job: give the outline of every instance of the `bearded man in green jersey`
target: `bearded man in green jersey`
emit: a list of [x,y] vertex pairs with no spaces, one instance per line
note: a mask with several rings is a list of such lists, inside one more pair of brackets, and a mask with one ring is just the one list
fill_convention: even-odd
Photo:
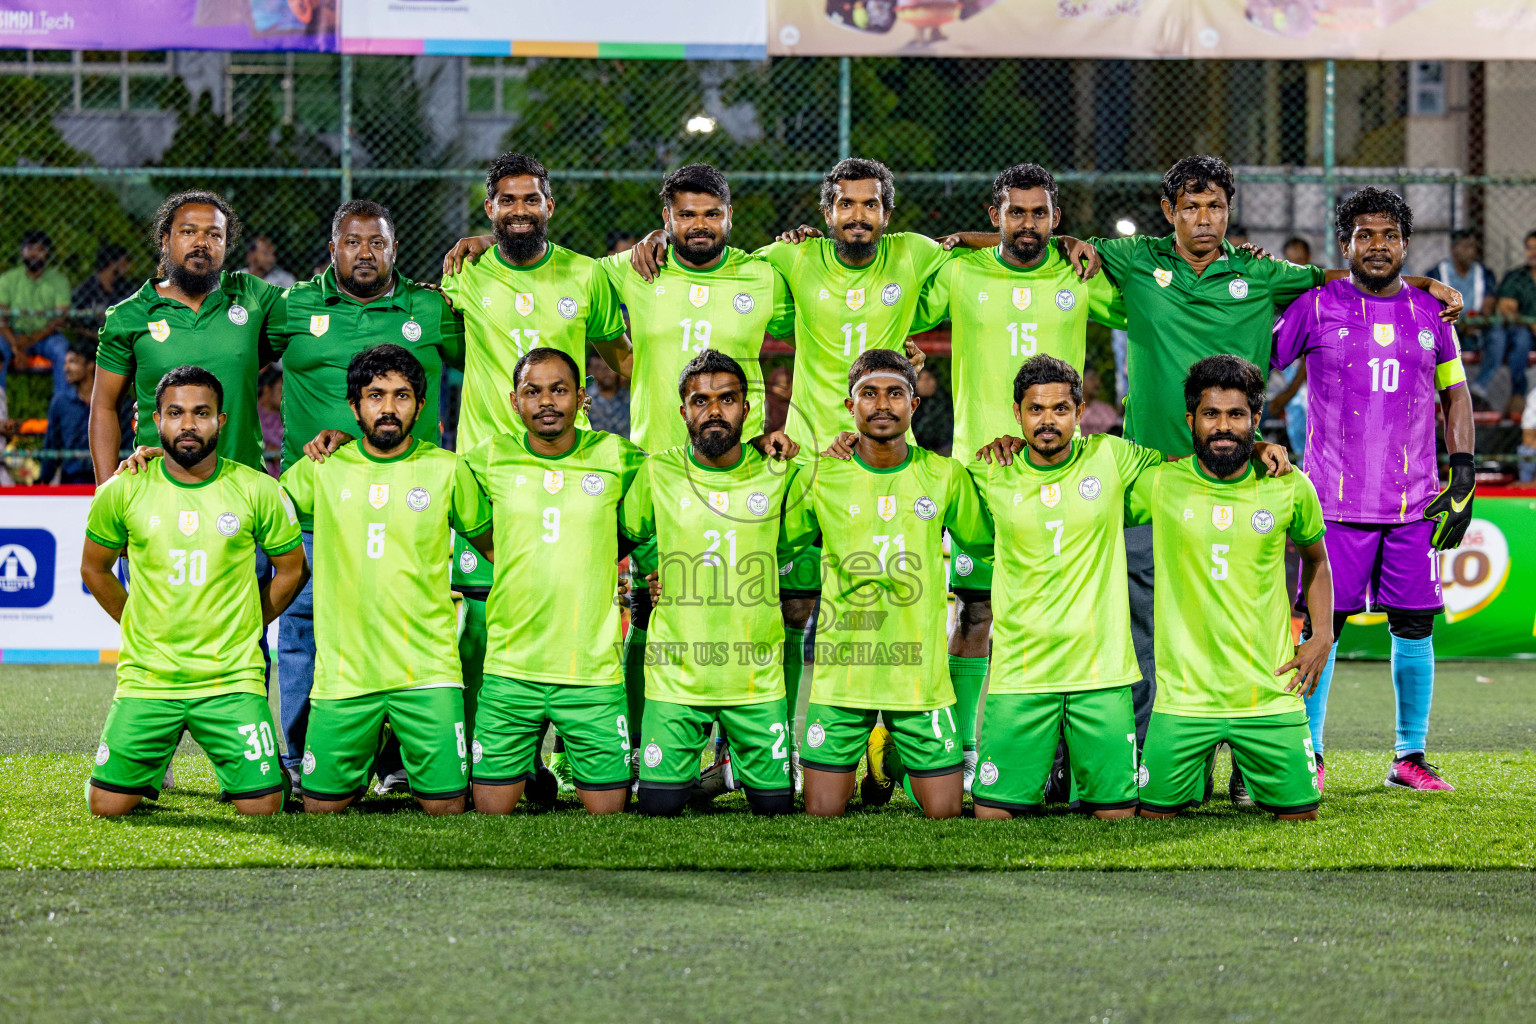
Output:
[[453,531],[468,538],[483,558],[492,559],[489,504],[463,459],[413,435],[412,429],[423,408],[429,382],[421,362],[404,347],[388,343],[357,354],[347,366],[346,391],[361,437],[320,461],[302,459],[284,473],[281,483],[299,515],[312,521],[315,537],[316,669],[302,764],[306,812],[341,812],[361,795],[379,750],[386,718],[398,740],[412,793],[430,815],[463,813],[467,791],[468,757],[460,665],[455,644],[456,616],[446,576]]
[[903,355],[882,347],[859,354],[849,371],[845,409],[853,416],[860,435],[851,460],[819,459],[797,475],[785,513],[786,541],[795,549],[820,540],[824,555],[823,618],[801,752],[807,813],[820,816],[841,816],[852,794],[859,760],[868,749],[873,777],[888,792],[892,784],[885,747],[893,744],[915,800],[930,818],[955,817],[961,812],[963,759],[944,642],[948,598],[944,587],[943,533],[948,528],[960,542],[981,546],[990,542],[990,532],[972,481],[958,461],[910,445],[905,438],[917,403],[915,371]]
[[673,816],[686,806],[699,774],[700,756],[715,720],[730,734],[727,788],[740,784],[755,814],[780,814],[792,811],[793,793],[782,660],[783,633],[778,604],[778,573],[784,541],[782,513],[798,464],[778,462],[742,442],[742,424],[752,413],[747,372],[727,354],[709,347],[686,364],[679,381],[680,408],[691,442],[648,457],[623,502],[621,526],[635,541],[655,540],[659,602],[653,614],[647,662],[639,809],[647,815]]
[[482,813],[511,813],[537,769],[541,736],[551,722],[563,737],[578,796],[591,814],[615,813],[624,809],[631,783],[630,742],[620,654],[622,621],[616,597],[620,505],[645,457],[638,447],[616,434],[578,429],[576,421],[584,396],[576,361],[559,348],[536,348],[517,360],[514,399],[522,430],[495,434],[467,453],[467,461],[494,506],[495,578],[486,606],[484,677],[475,718],[472,766],[475,806]]
[[[1194,458],[1151,468],[1137,479],[1126,504],[1130,521],[1152,524],[1156,588],[1156,695],[1141,763],[1141,815],[1167,818],[1204,800],[1208,760],[1218,743],[1228,743],[1255,804],[1283,819],[1315,819],[1320,796],[1304,698],[1316,687],[1332,647],[1332,586],[1321,505],[1312,484],[1303,473],[1274,478],[1252,459],[1256,426],[1265,401],[1265,376],[1256,366],[1233,355],[1218,355],[1193,364],[1183,386]],[[1285,562],[1287,536],[1300,550],[1302,583],[1316,632],[1298,648],[1293,645]]]
[[[156,388],[153,423],[167,458],[106,480],[91,502],[81,563],[82,580],[105,611],[122,624],[122,648],[117,667],[118,687],[103,730],[88,791],[90,812],[104,817],[126,814],[146,798],[153,800],[183,732],[190,732],[211,759],[222,793],[241,814],[271,814],[280,810],[287,779],[279,764],[259,642],[263,630],[290,602],[309,576],[295,515],[269,474],[218,456],[219,434],[225,423],[222,385],[212,372],[186,365],[164,375]],[[133,580],[130,594],[112,570],[125,548]],[[266,551],[275,573],[261,582],[254,573],[257,548]]]

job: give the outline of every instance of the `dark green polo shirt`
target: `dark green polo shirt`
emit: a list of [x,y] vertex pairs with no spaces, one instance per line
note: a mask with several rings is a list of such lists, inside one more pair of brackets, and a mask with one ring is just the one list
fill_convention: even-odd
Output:
[[152,416],[155,409],[155,388],[164,373],[188,363],[211,371],[225,391],[222,411],[228,417],[218,444],[219,455],[264,473],[263,446],[257,409],[257,378],[261,367],[274,358],[269,331],[270,321],[281,313],[283,291],[247,273],[222,273],[219,287],[208,295],[196,313],[181,302],[158,295],[152,278],[131,297],[108,309],[100,335],[97,363],[102,368],[132,379],[138,406],[137,444],[158,446],[160,442]]
[[1204,357],[1222,353],[1235,354],[1268,371],[1275,315],[1307,290],[1324,284],[1324,269],[1240,254],[1225,240],[1222,255],[1199,276],[1175,250],[1174,235],[1157,238],[1141,235],[1112,239],[1093,238],[1108,275],[1124,294],[1128,323],[1126,438],[1169,455],[1191,455],[1192,450],[1182,386],[1190,366]]
[[[359,427],[346,398],[346,370],[354,355],[368,348],[390,342],[406,348],[422,362],[426,375],[425,403],[411,434],[436,445],[439,440],[439,388],[443,364],[463,366],[463,325],[438,292],[397,275],[393,289],[364,305],[343,295],[337,287],[333,266],[311,280],[298,283],[289,289],[284,319],[273,324],[273,344],[284,366],[282,467],[285,471],[303,456],[303,446],[326,428],[359,435]],[[303,529],[311,529],[309,522],[301,517]]]
[[1519,266],[1506,273],[1498,288],[1498,297],[1515,299],[1518,303],[1519,316],[1526,318],[1536,318],[1536,280],[1530,267]]

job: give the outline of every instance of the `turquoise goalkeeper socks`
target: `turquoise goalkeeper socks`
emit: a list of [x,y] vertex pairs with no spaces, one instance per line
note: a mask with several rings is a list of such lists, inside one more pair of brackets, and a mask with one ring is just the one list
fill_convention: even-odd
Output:
[[1434,654],[1432,638],[1406,639],[1393,635],[1391,639],[1391,670],[1397,705],[1395,750],[1399,757],[1416,752],[1422,753],[1425,749],[1434,678]]

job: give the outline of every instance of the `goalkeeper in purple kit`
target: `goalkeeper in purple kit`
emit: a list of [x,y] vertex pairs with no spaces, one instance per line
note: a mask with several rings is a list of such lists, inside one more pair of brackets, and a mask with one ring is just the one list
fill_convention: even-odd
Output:
[[[1413,213],[1400,195],[1369,186],[1346,199],[1337,210],[1336,234],[1351,275],[1301,295],[1276,323],[1273,364],[1280,369],[1303,357],[1309,374],[1308,435],[1303,469],[1318,491],[1328,528],[1325,541],[1333,571],[1335,594],[1333,633],[1337,637],[1346,617],[1367,611],[1387,614],[1392,640],[1392,675],[1397,704],[1395,755],[1385,779],[1386,786],[1422,790],[1454,789],[1424,757],[1434,675],[1433,618],[1443,610],[1438,553],[1458,546],[1471,521],[1474,481],[1472,408],[1454,327],[1441,321],[1439,302],[1401,279]],[[1307,701],[1320,788],[1323,780],[1323,730],[1334,661],[1331,656],[1316,690]],[[1444,411],[1451,477],[1443,491],[1438,484],[1435,405],[1437,393]]]

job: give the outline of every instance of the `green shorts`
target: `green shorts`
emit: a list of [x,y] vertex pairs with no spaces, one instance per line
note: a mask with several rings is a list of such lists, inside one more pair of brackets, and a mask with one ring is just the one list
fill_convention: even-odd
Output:
[[966,552],[951,535],[951,555],[948,578],[948,587],[950,591],[975,591],[991,595],[993,568],[991,564]]
[[264,696],[243,692],[193,699],[115,698],[110,708],[96,755],[90,784],[106,791],[158,798],[160,782],[185,730],[209,756],[222,792],[233,799],[249,799],[283,791],[287,777],[280,767],[271,712]]
[[747,789],[766,794],[790,793],[793,783],[790,771],[786,701],[781,698],[773,701],[734,706],[694,706],[652,699],[647,700],[643,717],[640,780],[641,788],[668,789],[690,788],[699,775],[700,758],[717,717],[728,736],[732,771]]
[[1140,777],[1142,807],[1152,811],[1171,812],[1198,805],[1203,801],[1208,757],[1219,742],[1228,742],[1255,805],[1273,813],[1295,814],[1317,809],[1320,800],[1307,715],[1304,710],[1259,717],[1199,718],[1153,712],[1147,731]]
[[879,715],[893,739],[902,764],[909,775],[916,777],[943,776],[962,770],[963,754],[953,704],[931,711],[896,711],[840,707],[811,703],[807,707],[806,727],[800,747],[800,762],[803,767],[832,772],[853,772],[866,750],[868,737]]
[[511,785],[533,779],[538,761],[538,748],[546,720],[553,723],[562,739],[577,786],[589,790],[615,789],[630,786],[629,735],[625,690],[622,684],[586,686],[554,684],[513,679],[486,673],[480,690],[472,749],[472,774],[475,785]]
[[386,718],[398,739],[412,794],[421,799],[448,800],[467,793],[467,756],[462,689],[443,686],[394,690],[342,699],[312,699],[302,767],[305,794],[321,800],[339,801],[363,792],[381,741]]
[[818,546],[812,546],[801,551],[791,561],[780,566],[779,573],[779,586],[781,595],[793,596],[805,596],[818,595],[822,588],[821,566],[822,548]]
[[494,581],[493,565],[484,559],[464,537],[455,532],[453,536],[453,558],[451,574],[451,584],[453,588],[471,587],[490,588]]
[[1138,795],[1134,710],[1130,685],[1105,689],[1063,693],[988,694],[978,749],[979,766],[972,790],[974,803],[1019,814],[1043,809],[1045,789],[1059,741],[1064,735],[1072,773],[1071,798],[1087,811],[1135,807]]

